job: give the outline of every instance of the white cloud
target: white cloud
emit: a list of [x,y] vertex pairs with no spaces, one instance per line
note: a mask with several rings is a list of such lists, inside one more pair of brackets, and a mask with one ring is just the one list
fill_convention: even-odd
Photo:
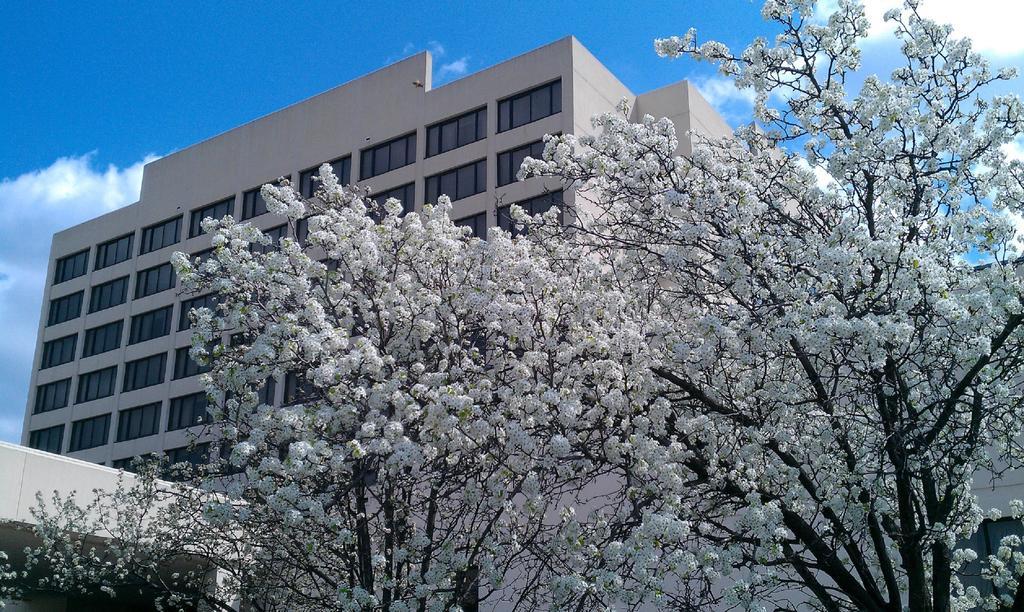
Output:
[[[919,10],[922,16],[940,23],[953,25],[955,36],[965,36],[972,39],[975,50],[991,56],[1008,57],[1024,53],[1024,36],[1019,35],[1020,24],[1024,19],[1024,3],[1019,0],[972,0],[968,3],[963,0],[922,0]],[[891,38],[893,25],[884,21],[883,14],[890,9],[902,7],[902,0],[863,0],[866,15],[870,22],[869,40],[881,40]],[[836,0],[825,0],[817,6],[818,17],[824,17],[835,11],[837,5]]]
[[434,75],[434,81],[441,82],[452,79],[457,78],[466,74],[468,69],[468,55],[455,60],[441,65]]
[[714,77],[698,78],[694,79],[693,83],[708,102],[717,109],[721,109],[735,103],[741,103],[748,107],[753,105],[756,97],[753,89],[739,89],[733,80],[728,78],[713,76]]
[[1001,149],[1010,161],[1014,160],[1024,162],[1024,138],[1018,138],[1018,139],[1002,146]]
[[125,168],[110,165],[105,169],[94,167],[92,153],[81,156],[61,158],[45,168],[0,181],[0,235],[5,237],[0,243],[0,318],[4,323],[5,342],[0,345],[0,396],[7,399],[0,408],[0,440],[18,441],[33,357],[52,233],[138,200],[144,164],[157,158],[152,155]]
[[811,165],[806,158],[800,156],[797,161],[800,166],[812,172],[815,182],[820,189],[825,190],[831,187],[835,187],[839,185],[838,181],[830,174],[825,166],[820,164]]
[[434,56],[441,57],[445,55],[446,51],[443,45],[437,41],[429,41],[427,44],[427,48]]

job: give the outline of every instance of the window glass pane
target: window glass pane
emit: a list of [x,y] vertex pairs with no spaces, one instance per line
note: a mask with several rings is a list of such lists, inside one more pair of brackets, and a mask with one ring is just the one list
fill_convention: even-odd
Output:
[[299,190],[302,196],[306,198],[310,198],[314,196],[319,186],[319,181],[314,181],[314,177],[319,177],[318,168],[313,168],[300,173]]
[[551,112],[552,114],[561,112],[561,83],[559,79],[550,85],[551,91]]
[[476,140],[485,139],[487,132],[487,114],[486,107],[476,112]]
[[509,100],[505,100],[498,103],[498,130],[499,132],[507,130],[511,128],[511,103]]
[[534,121],[552,114],[551,105],[551,91],[550,87],[545,87],[534,90],[531,94],[531,100],[530,104],[531,110],[531,115],[530,120]]
[[449,122],[441,126],[441,151],[447,151],[456,148],[458,145],[458,126],[456,122]]
[[461,146],[476,141],[476,113],[471,113],[473,114],[463,116],[459,118],[459,146]]
[[439,188],[439,178],[436,176],[432,176],[425,179],[425,202],[432,203],[436,203],[439,195],[440,195]]
[[427,128],[427,145],[426,156],[432,156],[440,153],[440,126],[435,125]]
[[351,156],[347,156],[332,163],[332,168],[335,175],[338,179],[341,185],[348,185],[351,181]]
[[475,165],[470,165],[456,169],[457,177],[456,198],[461,199],[467,197],[476,193],[475,170]]
[[390,156],[389,158],[390,147],[386,146],[377,148],[374,152],[373,167],[373,173],[376,175],[385,172],[389,169],[389,164]]
[[497,185],[502,186],[511,183],[511,152],[498,153],[497,160]]
[[456,199],[457,183],[457,176],[456,172],[446,172],[440,176],[439,193],[442,194],[447,195],[452,199]]
[[481,160],[475,163],[475,186],[476,188],[474,193],[480,193],[486,191],[487,187],[487,182],[486,175],[487,169],[486,160]]
[[366,150],[361,153],[360,168],[360,178],[365,179],[374,176],[373,167],[373,150]]
[[392,143],[390,147],[390,166],[392,169],[404,166],[408,163],[407,158],[407,150],[408,142],[404,139]]
[[512,100],[512,127],[516,127],[530,122],[530,95],[523,95]]
[[517,180],[518,173],[525,158],[529,156],[529,148],[520,148],[512,152],[510,164],[511,164],[511,180],[513,181]]

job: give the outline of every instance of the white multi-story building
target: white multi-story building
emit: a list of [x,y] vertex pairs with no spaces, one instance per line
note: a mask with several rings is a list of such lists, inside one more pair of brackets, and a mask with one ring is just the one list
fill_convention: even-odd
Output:
[[[138,202],[55,234],[52,243],[22,440],[28,446],[114,467],[124,466],[135,456],[165,450],[174,461],[195,458],[188,445],[206,418],[206,397],[198,382],[199,367],[189,359],[189,307],[205,303],[206,296],[180,295],[169,259],[176,250],[198,255],[211,247],[199,224],[204,217],[231,215],[282,236],[289,229],[281,218],[267,212],[258,190],[262,184],[284,176],[308,195],[313,187],[310,178],[322,163],[331,161],[340,179],[369,188],[374,195],[399,197],[410,211],[446,192],[452,198],[455,217],[478,233],[507,221],[507,206],[515,202],[536,213],[556,203],[571,214],[575,195],[539,178],[517,183],[515,176],[523,157],[540,154],[543,134],[589,132],[592,115],[614,109],[619,100],[628,99],[635,116],[670,117],[680,135],[680,153],[690,152],[689,131],[723,135],[730,129],[691,85],[683,81],[645,94],[635,95],[571,36],[443,86],[432,88],[431,54],[421,53],[146,165]],[[268,401],[287,403],[294,382],[285,379],[267,387]]]

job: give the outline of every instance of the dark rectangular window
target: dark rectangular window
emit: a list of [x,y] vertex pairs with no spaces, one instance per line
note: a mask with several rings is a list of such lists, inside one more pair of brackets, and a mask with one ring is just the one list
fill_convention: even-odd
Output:
[[448,195],[452,201],[471,196],[486,191],[486,159],[477,161],[430,177],[425,178],[425,202],[436,203],[440,195]]
[[165,450],[170,465],[182,463],[188,464],[192,466],[198,466],[208,463],[209,459],[209,443],[201,443],[188,446]]
[[76,392],[76,403],[82,403],[111,396],[114,394],[117,371],[117,366],[112,366],[80,375],[79,374]]
[[81,314],[84,291],[80,291],[51,300],[47,320],[47,326],[50,326],[78,318]]
[[531,157],[539,160],[542,156],[545,144],[542,140],[540,140],[506,151],[499,153],[497,157],[497,185],[502,186],[515,182],[520,168],[525,158]]
[[137,277],[134,295],[135,299],[137,299],[158,293],[173,288],[176,282],[176,277],[171,263],[166,263],[161,265],[155,266],[141,271],[137,273]]
[[190,312],[195,309],[204,308],[209,308],[216,314],[215,308],[217,301],[217,295],[214,293],[190,299],[182,302],[179,314],[179,320],[178,331],[188,330],[191,326]]
[[89,250],[88,249],[60,258],[56,260],[54,278],[53,284],[58,284],[85,274],[87,269]]
[[295,238],[301,245],[305,247],[307,242],[309,231],[309,217],[305,217],[298,220],[296,224],[296,233]]
[[173,306],[168,306],[132,316],[128,345],[133,344],[164,336],[170,333]]
[[376,211],[371,211],[370,215],[378,221],[384,217],[383,206],[389,198],[394,198],[400,201],[402,205],[402,214],[408,213],[414,209],[415,187],[415,183],[409,183],[371,196],[371,199],[375,201],[381,208]]
[[62,424],[51,427],[30,432],[30,438],[29,445],[31,448],[53,453],[60,454],[62,445],[64,425]]
[[258,401],[263,404],[273,406],[276,394],[276,380],[271,376],[258,391]]
[[487,128],[486,107],[481,108],[427,127],[426,132],[427,140],[426,157],[437,155],[486,138]]
[[498,133],[526,124],[560,112],[561,108],[561,84],[558,80],[499,101],[498,106]]
[[184,396],[172,398],[170,402],[167,431],[172,431],[207,423],[211,420],[208,411],[208,401],[206,392],[199,392]]
[[234,196],[224,200],[202,207],[191,212],[189,232],[189,238],[197,236],[203,233],[202,222],[205,218],[210,217],[218,220],[233,213]]
[[[195,265],[202,265],[206,261],[213,257],[215,253],[215,249],[211,247],[211,248],[204,249],[191,254],[190,258],[192,259]],[[195,262],[196,258],[199,262]]]
[[118,320],[107,324],[86,330],[82,356],[84,358],[99,354],[116,349],[120,347],[123,328],[123,320]]
[[156,460],[154,453],[148,453],[140,456],[132,456],[119,459],[112,461],[112,467],[115,469],[122,469],[126,471],[133,472],[135,471],[137,464]]
[[69,444],[69,452],[79,451],[104,445],[108,442],[110,423],[110,413],[73,422],[71,436]]
[[252,243],[250,245],[250,252],[265,254],[280,248],[280,240],[287,236],[287,232],[288,226],[285,224],[261,231],[264,235],[271,239],[271,243],[267,245]]
[[117,436],[115,441],[119,442],[140,438],[156,434],[159,430],[159,422],[161,407],[161,402],[156,402],[120,411],[118,417]]
[[[561,211],[563,203],[562,191],[556,191],[538,196],[517,203],[529,216],[541,214],[553,207],[558,207]],[[498,226],[502,229],[510,233],[514,236],[523,233],[517,227],[511,216],[511,206],[506,206],[498,209]]]
[[266,202],[262,195],[260,187],[248,191],[243,193],[243,201],[242,220],[249,219],[267,213]]
[[297,372],[288,372],[285,377],[283,405],[289,405],[294,404],[315,399],[319,395],[319,391],[312,382],[308,381],[305,375]]
[[134,232],[98,245],[95,263],[95,269],[99,270],[127,260],[132,256],[132,245],[134,237]]
[[[242,220],[253,218],[259,216],[268,212],[266,202],[261,193],[262,185],[258,186],[243,193],[243,199]],[[270,181],[271,184],[279,185],[280,181]]]
[[139,254],[145,254],[176,243],[180,240],[181,216],[176,216],[174,218],[143,228]]
[[36,414],[50,411],[66,407],[68,402],[71,380],[72,379],[68,378],[37,386],[36,394],[33,413]]
[[40,369],[44,369],[64,364],[74,359],[78,333],[49,341],[44,343],[41,362]]
[[90,293],[89,313],[97,312],[124,303],[127,297],[128,276],[124,276],[92,287]]
[[[319,165],[300,172],[299,182],[300,192],[304,198],[310,198],[314,196],[319,186]],[[346,156],[339,159],[329,162],[335,175],[341,185],[348,185],[351,181],[351,156]]]
[[366,179],[414,163],[415,159],[416,135],[411,133],[361,151],[360,179]]
[[165,352],[125,363],[125,372],[122,390],[126,392],[159,384],[164,381],[166,366],[166,354]]
[[176,350],[174,368],[174,379],[179,379],[197,375],[211,371],[212,364],[201,365],[191,358],[189,352],[191,347],[183,347]]
[[487,213],[483,212],[453,221],[455,225],[470,228],[473,236],[483,239],[487,237]]

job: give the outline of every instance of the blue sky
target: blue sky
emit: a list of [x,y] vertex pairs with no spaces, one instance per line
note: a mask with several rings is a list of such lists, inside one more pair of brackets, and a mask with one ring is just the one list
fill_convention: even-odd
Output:
[[[422,2],[337,4],[240,2],[180,3],[77,3],[25,2],[5,5],[5,28],[0,43],[0,236],[0,316],[7,338],[0,345],[0,439],[16,441],[20,435],[51,233],[136,200],[143,163],[164,155],[352,79],[424,48],[434,52],[435,83],[456,78],[573,33],[632,90],[640,92],[686,78],[692,79],[733,124],[747,119],[749,97],[714,76],[709,67],[658,58],[653,51],[653,38],[684,33],[689,27],[738,49],[756,35],[772,33],[759,17],[760,2],[747,0],[693,0],[678,2],[591,2]],[[983,43],[996,64],[1021,65],[1024,47],[1013,28],[1024,20],[1020,0],[975,0],[969,13],[953,0],[931,0],[937,18],[956,24]],[[880,34],[866,53],[866,64],[882,66],[892,47]],[[877,17],[890,0],[869,0],[869,11]],[[1021,92],[1020,80],[1008,87]]]

